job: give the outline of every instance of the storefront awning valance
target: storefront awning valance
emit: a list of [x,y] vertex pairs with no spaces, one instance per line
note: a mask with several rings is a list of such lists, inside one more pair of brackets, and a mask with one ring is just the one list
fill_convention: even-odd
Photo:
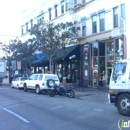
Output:
[[[58,49],[55,56],[56,57],[55,61],[66,60],[79,60],[80,58],[80,45],[75,45],[73,46],[67,47],[64,49]],[[48,62],[48,59],[47,59],[45,54],[41,53],[37,53],[39,54],[36,54],[36,58],[33,62],[33,64],[37,64],[41,63]]]

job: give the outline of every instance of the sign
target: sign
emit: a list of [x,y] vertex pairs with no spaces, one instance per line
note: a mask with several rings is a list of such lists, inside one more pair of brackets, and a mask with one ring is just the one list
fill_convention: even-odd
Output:
[[19,61],[17,61],[17,69],[20,70],[21,70],[21,62]]
[[12,70],[16,70],[16,61],[11,61],[12,66]]

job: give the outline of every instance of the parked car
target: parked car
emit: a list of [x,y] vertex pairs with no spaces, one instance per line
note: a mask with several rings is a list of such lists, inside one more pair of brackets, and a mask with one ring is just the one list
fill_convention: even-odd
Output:
[[26,80],[25,80],[23,85],[25,93],[28,89],[32,89],[36,90],[37,95],[38,94],[42,92],[40,91],[48,91],[53,90],[53,86],[52,88],[53,85],[48,85],[52,83],[50,82],[46,82],[50,79],[54,80],[57,85],[61,84],[60,83],[58,76],[55,74],[33,74]]
[[11,88],[15,88],[20,89],[18,88],[23,88],[23,81],[27,79],[26,77],[18,77],[12,81],[11,84]]

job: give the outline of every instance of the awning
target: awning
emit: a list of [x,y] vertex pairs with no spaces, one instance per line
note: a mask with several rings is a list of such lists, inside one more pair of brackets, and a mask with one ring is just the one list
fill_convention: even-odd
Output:
[[57,50],[56,55],[57,56],[56,61],[63,60],[80,60],[80,45],[73,45],[75,46],[66,47],[65,49],[61,49]]
[[[55,56],[56,56],[56,57],[55,61],[66,60],[80,60],[80,45],[75,45],[73,46],[67,47],[64,49],[58,49]],[[47,59],[45,54],[41,53],[37,53],[39,54],[36,54],[36,58],[33,62],[33,64],[37,64],[41,63],[48,62],[48,59]]]
[[36,57],[36,58],[33,62],[33,64],[40,63],[44,60],[47,60],[46,56],[44,55],[46,54],[40,53],[39,53],[35,55]]

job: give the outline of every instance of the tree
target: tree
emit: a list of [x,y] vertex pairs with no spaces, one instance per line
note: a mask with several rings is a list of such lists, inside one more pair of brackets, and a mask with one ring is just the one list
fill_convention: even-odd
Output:
[[77,25],[77,23],[68,22],[64,23],[55,24],[51,22],[45,22],[45,21],[39,24],[35,25],[34,26],[30,31],[30,34],[34,36],[33,40],[36,45],[38,45],[38,47],[37,49],[44,53],[46,56],[49,62],[49,64],[50,72],[53,73],[53,65],[58,57],[59,56],[63,55],[61,54],[56,55],[58,49],[64,48],[65,49],[66,44],[77,43],[77,41],[76,37],[78,34],[78,30],[80,29]]
[[26,70],[26,74],[30,75],[31,73],[31,69],[32,63],[34,60],[35,59],[36,59],[35,55],[34,51],[35,53],[36,47],[34,45],[32,40],[30,39],[29,38],[26,42],[22,43],[22,41],[17,38],[13,40],[10,40],[10,41],[9,45],[4,44],[0,44],[2,45],[0,46],[3,51],[8,62],[8,65],[10,65],[10,61],[20,61],[22,65]]
[[19,40],[13,40],[11,45],[13,46],[13,50],[14,50],[12,54],[13,59],[15,59],[17,61],[21,61],[22,67],[24,67],[26,70],[26,74],[29,76],[31,73],[32,62],[36,59],[35,54],[36,46],[34,45],[32,40],[30,39],[27,40],[27,41],[23,43]]

